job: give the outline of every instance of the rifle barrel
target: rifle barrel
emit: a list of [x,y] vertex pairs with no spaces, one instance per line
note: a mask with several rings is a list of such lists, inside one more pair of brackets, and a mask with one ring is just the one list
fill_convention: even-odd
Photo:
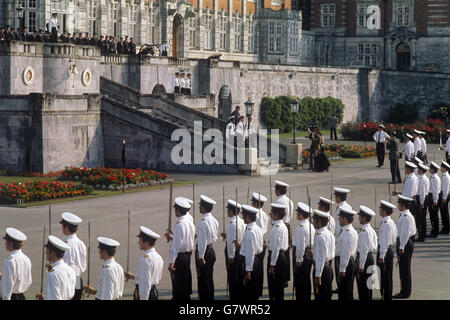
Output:
[[46,231],[46,227],[44,224],[43,231],[43,238],[42,255],[41,273],[40,294],[41,293],[43,293],[43,284],[45,261],[45,241]]

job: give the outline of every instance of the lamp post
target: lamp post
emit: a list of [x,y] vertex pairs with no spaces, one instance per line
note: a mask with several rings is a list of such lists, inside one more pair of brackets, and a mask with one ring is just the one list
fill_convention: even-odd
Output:
[[18,17],[19,23],[20,32],[23,32],[24,26],[24,10],[21,4],[20,3],[16,9]]
[[299,105],[298,101],[294,99],[290,103],[291,110],[293,117],[293,139],[292,143],[295,144],[296,142],[296,114],[298,113],[298,109]]
[[248,123],[247,128],[249,131],[250,127],[251,117],[253,113],[254,105],[255,104],[249,97],[248,100],[244,103],[246,112],[247,119]]

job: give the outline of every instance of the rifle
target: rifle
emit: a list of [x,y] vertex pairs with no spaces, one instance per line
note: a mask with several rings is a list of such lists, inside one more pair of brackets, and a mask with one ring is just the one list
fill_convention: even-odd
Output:
[[[128,210],[128,228],[127,245],[127,273],[129,270],[129,265],[130,247],[130,230],[131,210]],[[128,282],[128,278],[127,277],[126,282]]]
[[[236,247],[237,249],[238,235],[238,221],[239,215],[237,212],[236,217]],[[238,197],[238,189],[236,186],[236,199],[235,197],[236,205],[236,211],[238,208],[237,209]]]
[[193,202],[193,223],[195,226],[195,185],[194,183],[192,184],[193,190],[192,200]]
[[247,205],[249,204],[250,198],[249,200],[250,188],[250,182],[248,182],[247,198]]
[[49,205],[49,235],[51,235],[51,205]]
[[[222,232],[224,236],[226,231],[225,226],[225,222],[226,210],[225,203],[226,205],[225,200],[225,187],[223,184],[223,220],[222,218],[223,222],[223,225]],[[223,240],[227,239],[225,238],[227,237],[223,236]]]
[[271,166],[271,162],[270,160],[269,179],[269,191],[270,199],[270,203],[272,203],[272,175]]
[[[172,219],[172,207],[173,189],[173,184],[171,181],[170,186],[169,203],[169,209],[168,226],[168,233],[172,232],[171,231]],[[167,239],[167,242],[169,242],[169,239]]]
[[42,255],[41,272],[40,292],[41,295],[43,292],[43,280],[44,276],[45,260],[45,241],[46,231],[46,227],[44,224],[43,233],[43,238]]
[[[90,262],[91,242],[91,222],[89,219],[88,224],[88,247],[87,272],[87,281],[88,287],[90,284]],[[89,294],[88,295],[89,297]]]

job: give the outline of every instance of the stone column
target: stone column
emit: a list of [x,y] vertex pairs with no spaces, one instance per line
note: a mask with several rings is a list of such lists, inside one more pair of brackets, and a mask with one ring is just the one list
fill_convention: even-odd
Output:
[[[144,5],[144,1],[140,1],[140,3],[138,7],[138,14],[137,22],[138,28],[138,39],[135,41],[141,44],[147,43],[147,30],[148,14],[148,10],[145,10],[149,8]],[[148,4],[151,5],[152,1]]]
[[[119,10],[117,16],[117,20],[118,28],[117,26],[118,34],[116,35],[119,39],[122,36],[128,35],[129,39],[134,36],[128,34],[128,8],[126,4],[125,0],[120,0],[119,6]],[[134,39],[135,41],[136,43],[136,39]]]
[[386,62],[387,69],[392,69],[392,41],[393,40],[389,39],[385,42],[387,43],[386,54],[387,64]]
[[412,39],[410,40],[411,50],[411,66],[410,70],[415,70],[417,66],[416,48],[416,43],[417,39]]
[[220,18],[219,20],[220,15],[218,13],[218,0],[214,0],[213,4],[214,8],[214,15],[213,13],[214,25],[213,32],[212,32],[214,36],[214,50],[217,51],[219,50],[220,46],[220,38],[219,34],[220,30]]
[[247,1],[242,1],[242,26],[243,30],[242,35],[243,39],[242,40],[243,47],[242,48],[242,52],[247,52],[248,50],[248,27],[247,29],[248,24],[248,20],[246,9],[246,5]]

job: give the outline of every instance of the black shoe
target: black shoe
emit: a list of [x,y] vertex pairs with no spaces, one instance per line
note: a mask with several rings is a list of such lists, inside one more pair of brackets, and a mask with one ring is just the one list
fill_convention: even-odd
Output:
[[418,238],[414,241],[417,242],[425,242],[425,238]]
[[378,168],[382,166],[380,165],[375,166]]
[[336,289],[332,291],[332,294],[338,294],[338,289]]
[[409,297],[402,293],[398,293],[392,296],[393,299],[406,299]]
[[438,233],[441,234],[449,234],[450,232],[447,230],[442,230]]

